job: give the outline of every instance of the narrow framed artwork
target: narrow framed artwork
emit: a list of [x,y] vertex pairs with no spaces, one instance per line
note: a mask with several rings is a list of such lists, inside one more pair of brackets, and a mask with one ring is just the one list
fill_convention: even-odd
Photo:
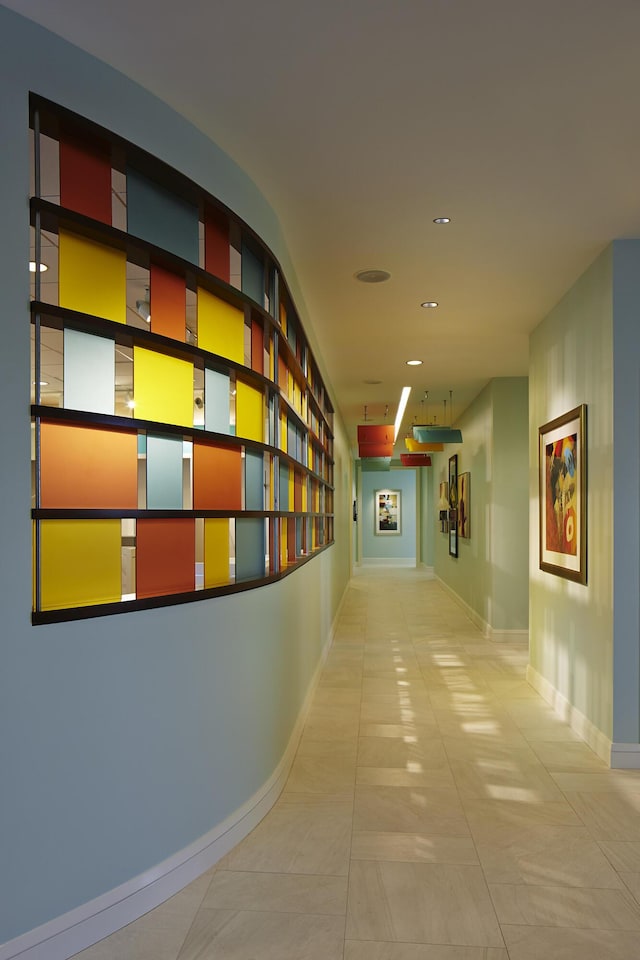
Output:
[[460,538],[466,539],[470,539],[470,473],[466,472],[458,475],[458,534]]
[[583,404],[539,428],[539,565],[542,570],[583,584],[587,581],[586,475],[587,471],[586,428],[586,405]]
[[458,492],[457,477],[458,479],[457,453],[449,457],[448,466],[449,513],[449,554],[454,557],[458,556]]
[[401,490],[396,490],[385,489],[374,491],[374,534],[380,536],[401,535]]

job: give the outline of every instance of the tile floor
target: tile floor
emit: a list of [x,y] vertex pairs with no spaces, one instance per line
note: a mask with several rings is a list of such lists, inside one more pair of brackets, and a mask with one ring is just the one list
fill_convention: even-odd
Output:
[[610,771],[523,681],[528,653],[523,644],[487,642],[439,585],[415,571],[391,570],[356,576],[348,589],[336,633],[286,787],[276,805],[256,829],[214,868],[165,904],[76,957],[82,960],[640,960],[640,771]]

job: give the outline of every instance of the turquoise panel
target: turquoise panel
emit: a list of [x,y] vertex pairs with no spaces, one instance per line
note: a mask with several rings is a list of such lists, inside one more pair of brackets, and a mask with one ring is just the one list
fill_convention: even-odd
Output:
[[205,369],[205,430],[228,434],[231,433],[230,424],[230,380],[229,376],[210,369]]
[[64,329],[64,404],[66,408],[113,415],[115,399],[115,344],[113,340],[69,329]]
[[147,435],[147,509],[183,509],[182,476],[183,443],[181,439]]
[[279,493],[279,510],[283,511],[287,511],[290,509],[289,500],[289,469],[288,464],[280,462]]
[[245,510],[264,510],[264,459],[262,454],[247,451],[245,457]]
[[127,229],[129,233],[158,246],[194,264],[199,263],[199,219],[197,207],[170,192],[137,172],[134,168],[127,167]]
[[262,306],[264,306],[264,271],[262,259],[258,258],[248,246],[244,244],[242,245],[241,276],[241,290]]
[[259,578],[265,576],[265,523],[263,519],[245,518],[236,518],[236,582]]

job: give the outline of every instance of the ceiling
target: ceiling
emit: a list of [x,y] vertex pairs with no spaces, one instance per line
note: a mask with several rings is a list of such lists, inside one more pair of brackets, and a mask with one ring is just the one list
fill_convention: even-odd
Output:
[[[338,406],[353,439],[366,407],[371,422],[393,421],[402,385],[414,388],[403,425],[442,419],[452,390],[455,419],[492,377],[526,375],[528,335],[608,242],[617,237],[640,236],[640,3],[636,0],[386,0],[251,0],[120,0],[88,5],[85,0],[10,0],[4,3],[119,69],[170,104],[226,150],[253,179],[279,215]],[[353,274],[372,267],[389,271],[392,279],[382,284],[359,284]],[[438,301],[437,309],[420,308],[426,299]],[[432,223],[440,215],[452,218],[447,226]],[[405,366],[412,357],[425,361],[421,367]]]

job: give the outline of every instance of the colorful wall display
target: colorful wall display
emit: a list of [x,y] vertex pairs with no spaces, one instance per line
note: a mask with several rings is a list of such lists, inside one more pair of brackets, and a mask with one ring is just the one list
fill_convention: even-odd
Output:
[[[181,602],[257,586],[284,575],[333,542],[333,411],[277,261],[246,224],[183,176],[113,134],[41,98],[31,98],[31,120],[35,165],[49,185],[57,174],[60,192],[41,199],[38,178],[30,205],[33,253],[36,258],[45,230],[58,259],[48,267],[46,303],[37,271],[31,313],[33,350],[32,387],[33,455],[34,623],[111,613],[156,603]],[[56,156],[52,170],[42,170],[42,163]]]

